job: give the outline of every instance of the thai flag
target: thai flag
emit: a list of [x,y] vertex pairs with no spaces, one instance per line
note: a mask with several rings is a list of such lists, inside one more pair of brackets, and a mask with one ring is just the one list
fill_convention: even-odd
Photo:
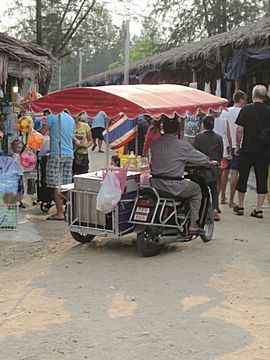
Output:
[[[128,143],[135,138],[136,138],[137,130],[136,126],[135,119],[128,119],[126,115],[122,113],[121,112],[111,124],[110,122],[109,129],[108,138],[111,149],[117,149],[123,146]],[[107,135],[106,130],[104,133],[105,141],[107,141]]]

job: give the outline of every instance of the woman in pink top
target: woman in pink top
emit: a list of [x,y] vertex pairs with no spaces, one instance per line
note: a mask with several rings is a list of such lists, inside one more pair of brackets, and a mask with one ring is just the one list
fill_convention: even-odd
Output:
[[152,126],[149,127],[146,134],[144,146],[143,152],[143,156],[148,157],[149,157],[149,152],[152,141],[159,139],[160,137],[161,136],[159,127],[157,122],[154,121]]

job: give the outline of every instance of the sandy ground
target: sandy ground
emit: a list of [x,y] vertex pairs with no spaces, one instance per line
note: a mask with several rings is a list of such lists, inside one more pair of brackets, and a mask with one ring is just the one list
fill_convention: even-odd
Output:
[[249,216],[255,202],[255,193],[250,189],[247,200],[245,217],[236,217],[227,206],[222,206],[222,221],[216,225],[214,240],[206,244],[199,240],[183,244],[173,244],[165,248],[159,256],[145,259],[136,250],[135,237],[130,235],[118,241],[98,238],[91,244],[80,245],[71,239],[66,224],[59,222],[47,222],[37,207],[26,210],[24,219],[35,229],[38,241],[32,242],[0,240],[0,360],[64,359],[81,360],[134,359],[241,360],[270,360],[270,271],[269,228],[270,210],[265,210],[265,220],[254,219]]

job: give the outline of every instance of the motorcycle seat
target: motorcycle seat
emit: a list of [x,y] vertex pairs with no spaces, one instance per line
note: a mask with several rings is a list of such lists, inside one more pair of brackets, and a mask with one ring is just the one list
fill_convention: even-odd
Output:
[[159,190],[157,191],[160,197],[165,198],[176,201],[180,202],[184,202],[186,199],[179,197],[174,197],[176,196],[165,191]]

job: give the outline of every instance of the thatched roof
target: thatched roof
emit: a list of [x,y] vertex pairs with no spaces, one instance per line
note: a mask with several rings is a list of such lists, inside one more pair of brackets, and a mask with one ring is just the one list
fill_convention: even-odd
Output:
[[[148,70],[157,71],[163,68],[171,69],[182,68],[188,65],[195,66],[199,61],[219,63],[232,52],[232,49],[237,49],[253,47],[265,47],[270,45],[270,18],[266,18],[252,24],[240,27],[225,33],[220,34],[191,43],[189,43],[154,56],[135,62],[130,65],[130,74],[141,73]],[[115,69],[91,76],[82,81],[82,86],[86,86],[97,85],[103,82],[112,83],[112,78],[122,76],[124,68],[120,67]],[[69,86],[78,86],[77,82]]]
[[19,78],[27,78],[44,77],[47,73],[51,73],[56,63],[56,59],[48,52],[39,46],[20,41],[3,33],[0,33],[0,83],[7,81],[8,76],[13,76]]

